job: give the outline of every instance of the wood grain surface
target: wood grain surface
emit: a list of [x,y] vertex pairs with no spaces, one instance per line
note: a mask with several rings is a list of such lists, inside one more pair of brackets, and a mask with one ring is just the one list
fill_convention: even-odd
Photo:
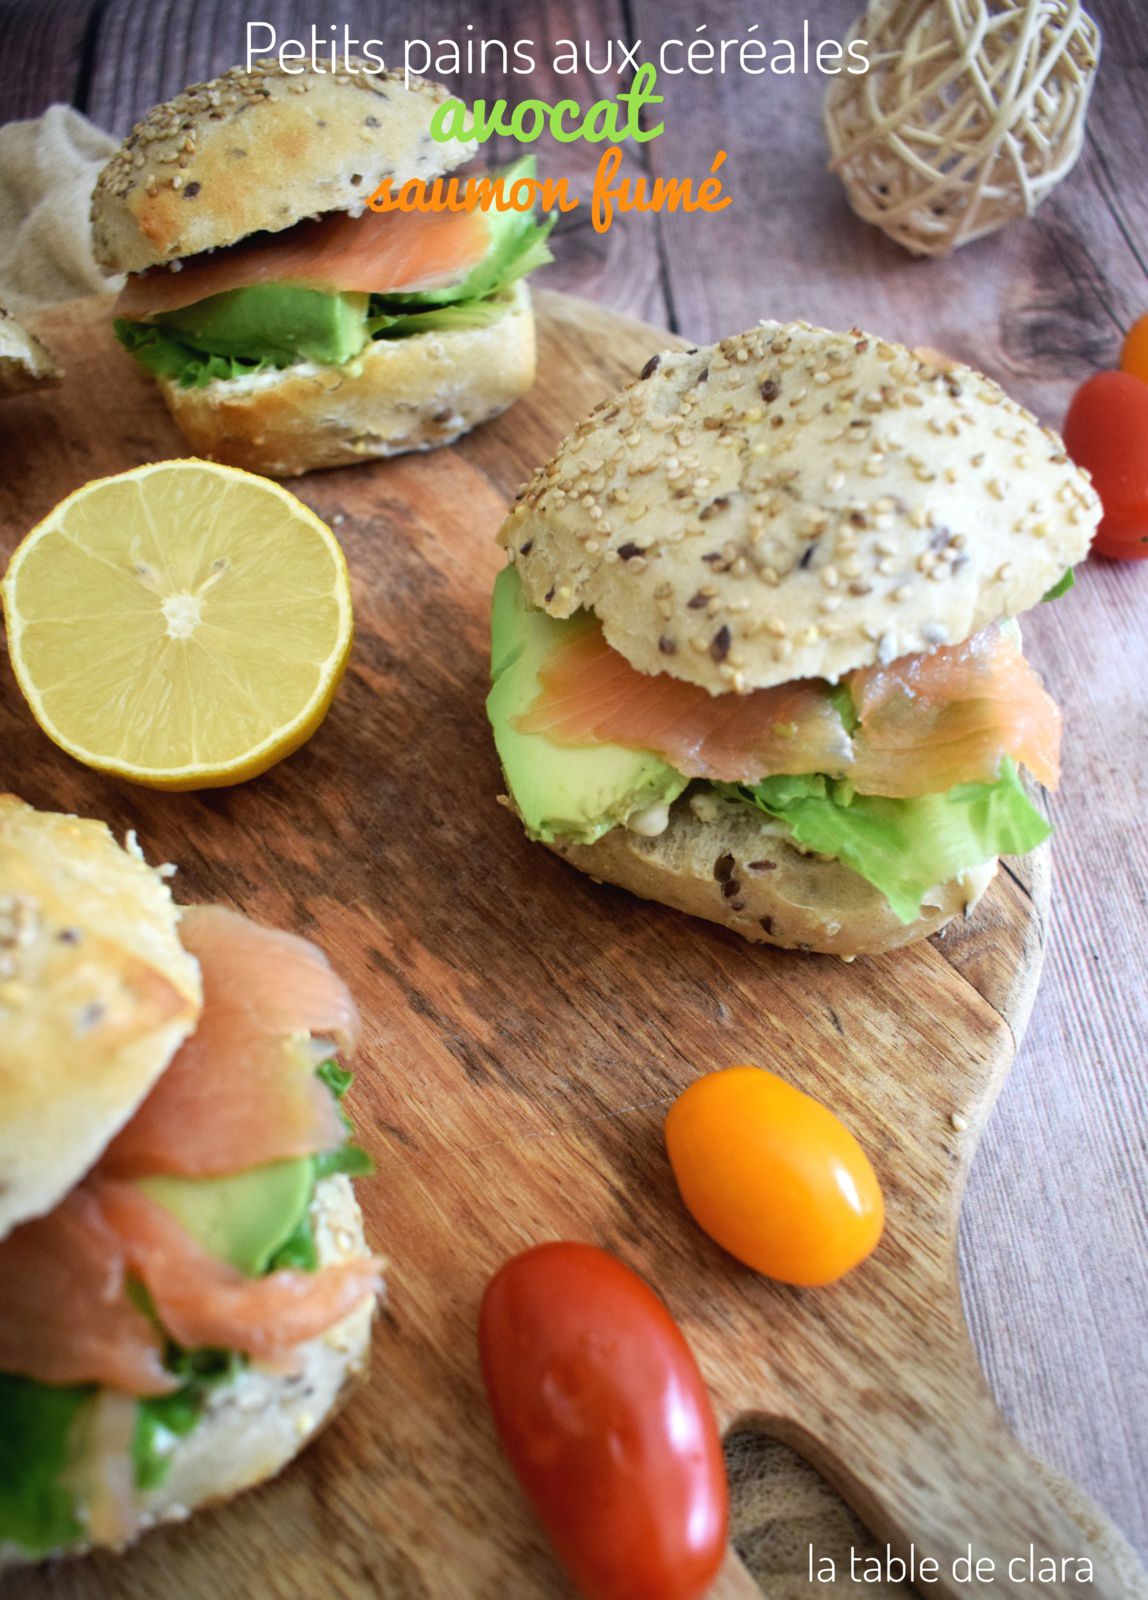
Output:
[[[1051,809],[1058,828],[1051,942],[1038,1009],[973,1168],[962,1224],[962,1287],[975,1342],[995,1394],[1023,1441],[1086,1486],[1148,1556],[1148,1387],[1143,1378],[1148,1248],[1145,1142],[1148,1102],[1143,1066],[1148,1004],[1142,930],[1148,898],[1148,848],[1143,797],[1148,791],[1148,570],[1090,561],[1070,599],[1036,613],[1026,628],[1029,650],[1066,712],[1066,775]],[[702,339],[749,325],[757,315],[801,315],[833,325],[861,321],[891,336],[942,344],[982,366],[1055,425],[1076,381],[1116,357],[1122,331],[1148,304],[1148,8],[1136,0],[1088,0],[1106,39],[1081,163],[1036,217],[940,262],[914,262],[853,217],[826,166],[817,81],[678,78],[665,87],[667,134],[642,149],[648,168],[699,174],[720,145],[735,204],[719,218],[627,218],[599,237],[576,216],[562,223],[547,280]],[[70,100],[119,135],[156,100],[240,57],[244,0],[0,0],[0,119],[34,115],[53,99]],[[383,36],[461,34],[468,20],[489,34],[658,40],[708,22],[712,33],[760,22],[762,34],[792,35],[809,14],[817,37],[837,34],[860,6],[853,0],[775,0],[757,9],[656,0],[409,1],[344,0],[337,15]],[[288,34],[322,18],[303,0],[264,0],[257,12]],[[578,150],[542,147],[544,163],[557,172]],[[469,93],[503,93],[506,84],[468,78]],[[546,79],[511,84],[511,92],[549,92]],[[583,77],[570,90],[584,99],[602,91]]]
[[[956,1271],[957,1215],[970,1156],[1033,1004],[1048,918],[1047,851],[1004,871],[975,915],[926,945],[853,964],[750,947],[728,934],[592,884],[526,841],[515,819],[494,803],[500,780],[483,714],[489,585],[500,561],[492,537],[518,480],[595,401],[637,371],[663,335],[582,302],[545,294],[539,385],[511,413],[450,450],[305,479],[302,495],[337,527],[352,569],[358,634],[347,680],[323,729],[303,751],[255,783],[199,795],[163,796],[95,776],[60,754],[39,733],[4,669],[0,779],[35,804],[104,816],[118,829],[134,826],[150,856],[180,863],[179,898],[222,901],[320,940],[358,996],[367,1029],[355,1102],[361,1135],[377,1156],[377,1178],[360,1186],[372,1241],[392,1257],[391,1297],[379,1325],[371,1384],[328,1435],[278,1482],[188,1527],[152,1534],[128,1560],[73,1564],[11,1583],[16,1600],[101,1592],[117,1600],[174,1592],[184,1600],[318,1592],[412,1600],[525,1600],[564,1588],[497,1450],[478,1381],[474,1326],[482,1285],[507,1254],[546,1237],[589,1237],[620,1253],[663,1292],[699,1354],[724,1429],[766,1433],[795,1449],[843,1494],[874,1536],[951,1563],[968,1542],[999,1566],[1028,1549],[1095,1562],[1096,1583],[996,1584],[1000,1596],[1148,1596],[1116,1537],[1091,1510],[1069,1515],[1009,1435],[980,1375],[963,1322]],[[770,1064],[836,1108],[873,1156],[888,1202],[888,1235],[873,1260],[829,1291],[791,1291],[738,1267],[690,1224],[675,1196],[660,1133],[667,1104],[698,1071],[743,1059]],[[36,324],[70,374],[62,392],[11,403],[3,416],[9,468],[0,489],[3,551],[76,482],[181,450],[155,389],[112,342],[106,300],[43,312]],[[757,1579],[776,1598],[804,1578],[790,1563]],[[719,1594],[753,1592],[732,1557]],[[968,1588],[942,1579],[930,1591],[953,1600]],[[780,1525],[793,1509],[788,1497],[764,1513]]]

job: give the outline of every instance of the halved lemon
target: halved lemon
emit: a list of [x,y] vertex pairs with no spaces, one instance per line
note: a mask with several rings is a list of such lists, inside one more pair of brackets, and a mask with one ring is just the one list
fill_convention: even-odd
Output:
[[298,748],[320,726],[345,668],[354,631],[345,558],[334,535],[314,513],[279,485],[245,472],[195,459],[159,462],[86,484],[58,505],[18,546],[1,587],[12,665],[32,711],[45,733],[69,754],[100,771],[166,790],[224,786],[254,777]]

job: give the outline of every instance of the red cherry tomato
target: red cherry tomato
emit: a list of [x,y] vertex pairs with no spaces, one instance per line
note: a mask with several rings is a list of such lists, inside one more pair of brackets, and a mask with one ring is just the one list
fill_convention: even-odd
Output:
[[483,1375],[500,1441],[561,1561],[585,1600],[695,1600],[707,1591],[724,1558],[728,1523],[728,1497],[720,1439],[704,1382],[689,1347],[663,1303],[641,1279],[604,1250],[581,1243],[555,1242],[536,1247],[508,1261],[488,1284],[479,1316],[479,1344]]
[[1073,398],[1064,426],[1064,441],[1071,457],[1090,472],[1105,512],[1094,542],[1096,552],[1119,559],[1148,559],[1148,384],[1129,372],[1103,371],[1086,380]]

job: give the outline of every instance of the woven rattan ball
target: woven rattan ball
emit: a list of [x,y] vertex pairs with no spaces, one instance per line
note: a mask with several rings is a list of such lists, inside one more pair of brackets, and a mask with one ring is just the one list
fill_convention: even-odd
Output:
[[874,0],[849,35],[868,42],[869,72],[836,77],[826,96],[824,118],[832,155],[830,167],[842,177],[852,208],[914,254],[940,256],[1033,211],[1075,162],[1081,147],[1085,116],[1100,53],[1100,30],[1076,0]]

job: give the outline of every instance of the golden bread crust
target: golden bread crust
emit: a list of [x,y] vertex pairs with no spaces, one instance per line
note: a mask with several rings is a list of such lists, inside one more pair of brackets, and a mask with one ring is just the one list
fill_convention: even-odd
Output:
[[71,1189],[137,1108],[198,1020],[202,999],[199,966],[178,940],[178,912],[164,880],[141,859],[119,846],[103,822],[37,811],[10,795],[0,795],[0,1164],[0,1238],[19,1222],[48,1211]]

